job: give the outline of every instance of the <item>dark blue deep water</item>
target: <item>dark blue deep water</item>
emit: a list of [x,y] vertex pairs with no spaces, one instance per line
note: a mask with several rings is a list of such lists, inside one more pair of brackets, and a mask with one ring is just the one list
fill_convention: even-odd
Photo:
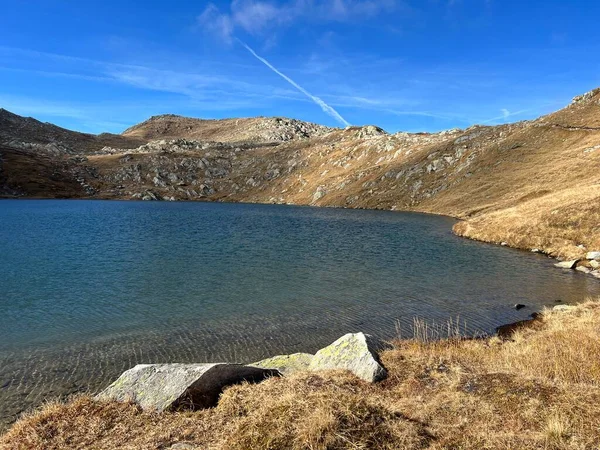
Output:
[[[556,270],[547,257],[460,239],[451,233],[452,219],[421,214],[279,206],[194,203],[6,200],[0,202],[0,423],[10,421],[22,408],[39,404],[43,399],[81,390],[97,391],[135,363],[228,361],[247,362],[283,352],[314,351],[347,332],[364,331],[386,338],[395,337],[398,328],[409,335],[414,316],[441,323],[458,316],[467,332],[492,332],[498,325],[526,318],[531,312],[556,301],[575,302],[600,293],[600,282],[575,272]],[[517,312],[512,305],[522,302],[529,307]]]

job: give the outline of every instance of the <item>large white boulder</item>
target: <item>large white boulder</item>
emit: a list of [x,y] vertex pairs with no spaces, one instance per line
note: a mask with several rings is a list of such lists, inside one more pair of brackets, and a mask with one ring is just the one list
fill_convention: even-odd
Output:
[[112,384],[97,396],[98,399],[122,401],[133,401],[146,410],[170,411],[185,409],[195,410],[211,407],[217,404],[220,395],[225,387],[244,382],[259,382],[271,376],[276,376],[280,374],[275,370],[232,364],[141,364],[125,372]]
[[350,371],[363,380],[370,382],[375,382],[383,379],[387,376],[387,372],[379,360],[378,352],[390,347],[389,345],[378,339],[363,333],[356,333],[345,335],[330,345],[318,351],[312,359],[309,366],[309,370],[345,369]]

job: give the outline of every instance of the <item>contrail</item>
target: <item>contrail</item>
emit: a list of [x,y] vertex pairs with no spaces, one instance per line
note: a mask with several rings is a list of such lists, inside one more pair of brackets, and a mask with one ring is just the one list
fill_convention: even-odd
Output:
[[251,48],[241,40],[237,39],[250,53],[274,72],[280,76],[293,86],[320,106],[323,111],[341,123],[345,126],[350,126],[351,124],[347,121],[333,108],[327,104],[321,99],[311,94],[287,76],[278,70],[265,59],[260,56]]

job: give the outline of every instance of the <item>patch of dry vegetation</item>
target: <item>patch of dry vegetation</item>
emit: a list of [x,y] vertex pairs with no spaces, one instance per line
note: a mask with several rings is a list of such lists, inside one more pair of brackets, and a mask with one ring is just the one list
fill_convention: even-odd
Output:
[[588,302],[568,312],[547,312],[530,328],[521,328],[506,342],[496,337],[477,340],[452,339],[440,341],[405,340],[396,342],[394,350],[383,353],[382,359],[389,371],[389,378],[376,386],[366,383],[345,372],[302,373],[286,378],[274,378],[257,385],[242,385],[227,389],[216,408],[199,412],[162,414],[143,412],[134,405],[98,402],[86,397],[79,397],[66,404],[52,403],[21,419],[0,440],[0,449],[134,448],[139,449],[163,449],[182,441],[202,449],[419,449],[475,448],[482,449],[578,449],[599,448],[600,441],[600,302]]

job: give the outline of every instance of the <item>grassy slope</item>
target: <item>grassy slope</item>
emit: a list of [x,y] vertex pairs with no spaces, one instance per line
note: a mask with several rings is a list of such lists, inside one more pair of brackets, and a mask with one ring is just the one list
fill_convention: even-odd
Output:
[[588,302],[568,312],[547,312],[534,328],[520,330],[508,341],[492,338],[485,340],[457,340],[430,342],[410,340],[396,342],[395,349],[382,354],[389,373],[388,380],[376,385],[367,384],[344,372],[303,373],[287,378],[269,380],[259,385],[245,385],[228,388],[216,408],[199,412],[161,414],[142,412],[132,404],[101,403],[82,396],[67,404],[52,403],[21,419],[0,440],[0,448],[14,449],[125,448],[157,449],[182,441],[192,443],[200,448],[231,449],[269,448],[274,449],[374,448],[381,449],[447,448],[574,449],[597,448],[600,444],[600,342],[600,303]]

